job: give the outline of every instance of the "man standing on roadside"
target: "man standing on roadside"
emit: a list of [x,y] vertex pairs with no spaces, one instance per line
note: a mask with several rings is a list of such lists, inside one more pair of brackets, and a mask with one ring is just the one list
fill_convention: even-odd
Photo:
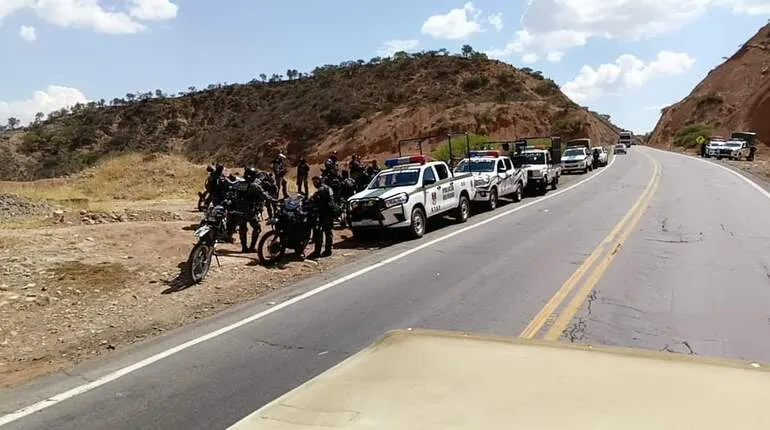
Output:
[[[317,217],[313,232],[314,252],[307,257],[310,259],[316,259],[319,257],[327,257],[332,255],[333,231],[332,233],[334,218],[332,205],[333,203],[333,192],[330,187],[322,182],[320,177],[314,176],[312,179],[316,191],[311,198],[316,210]],[[324,248],[322,253],[322,247]]]
[[301,157],[297,166],[297,178],[296,182],[297,188],[299,193],[303,193],[303,189],[305,195],[309,195],[308,177],[310,169],[310,167],[304,157],[302,159]]
[[286,160],[286,156],[284,154],[280,153],[273,163],[273,172],[277,187],[279,188],[284,198],[288,198],[287,183],[285,176],[287,172]]

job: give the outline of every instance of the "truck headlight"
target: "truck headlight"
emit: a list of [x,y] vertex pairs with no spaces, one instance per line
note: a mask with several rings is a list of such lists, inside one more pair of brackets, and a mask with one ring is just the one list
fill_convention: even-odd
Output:
[[401,193],[394,196],[388,198],[384,200],[385,208],[389,208],[400,205],[405,204],[409,198],[408,194],[404,193]]
[[488,176],[484,175],[485,176],[477,176],[474,180],[474,185],[477,186],[486,186],[490,184],[491,180],[492,179]]

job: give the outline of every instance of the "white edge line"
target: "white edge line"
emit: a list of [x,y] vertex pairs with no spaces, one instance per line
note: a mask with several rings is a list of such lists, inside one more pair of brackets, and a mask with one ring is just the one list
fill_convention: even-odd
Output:
[[86,384],[75,387],[46,399],[4,415],[0,417],[0,427],[92,390],[189,348],[227,333],[336,286],[391,263],[462,233],[469,231],[531,206],[558,196],[566,192],[598,177],[608,170],[614,164],[616,157],[614,156],[608,166],[595,174],[567,187],[548,194],[530,202],[519,205],[511,209],[429,241],[322,285],[267,309],[231,324],[141,360],[133,364],[98,378]]
[[748,177],[737,171],[721,164],[704,159],[695,156],[684,154],[674,152],[652,147],[645,147],[657,151],[658,151],[693,160],[717,167],[734,175],[743,180],[765,196],[766,198],[770,199],[770,193]]

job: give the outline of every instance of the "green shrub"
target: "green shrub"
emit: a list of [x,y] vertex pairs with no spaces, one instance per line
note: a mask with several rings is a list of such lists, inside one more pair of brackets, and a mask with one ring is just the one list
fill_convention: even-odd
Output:
[[692,148],[698,145],[697,140],[699,136],[709,139],[713,132],[713,128],[707,124],[701,123],[693,123],[695,124],[690,124],[683,127],[676,132],[673,138],[673,143],[675,146],[687,148]]

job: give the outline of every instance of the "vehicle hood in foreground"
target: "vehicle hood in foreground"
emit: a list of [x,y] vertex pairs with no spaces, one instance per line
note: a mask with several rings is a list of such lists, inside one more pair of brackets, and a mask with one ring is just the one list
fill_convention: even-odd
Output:
[[770,373],[764,364],[714,359],[647,350],[635,350],[435,331],[405,330],[390,333],[376,343],[256,411],[231,427],[238,430],[257,429],[279,430],[298,429],[487,429],[498,428],[555,429],[680,429],[770,429],[770,419],[764,412],[767,404]]

